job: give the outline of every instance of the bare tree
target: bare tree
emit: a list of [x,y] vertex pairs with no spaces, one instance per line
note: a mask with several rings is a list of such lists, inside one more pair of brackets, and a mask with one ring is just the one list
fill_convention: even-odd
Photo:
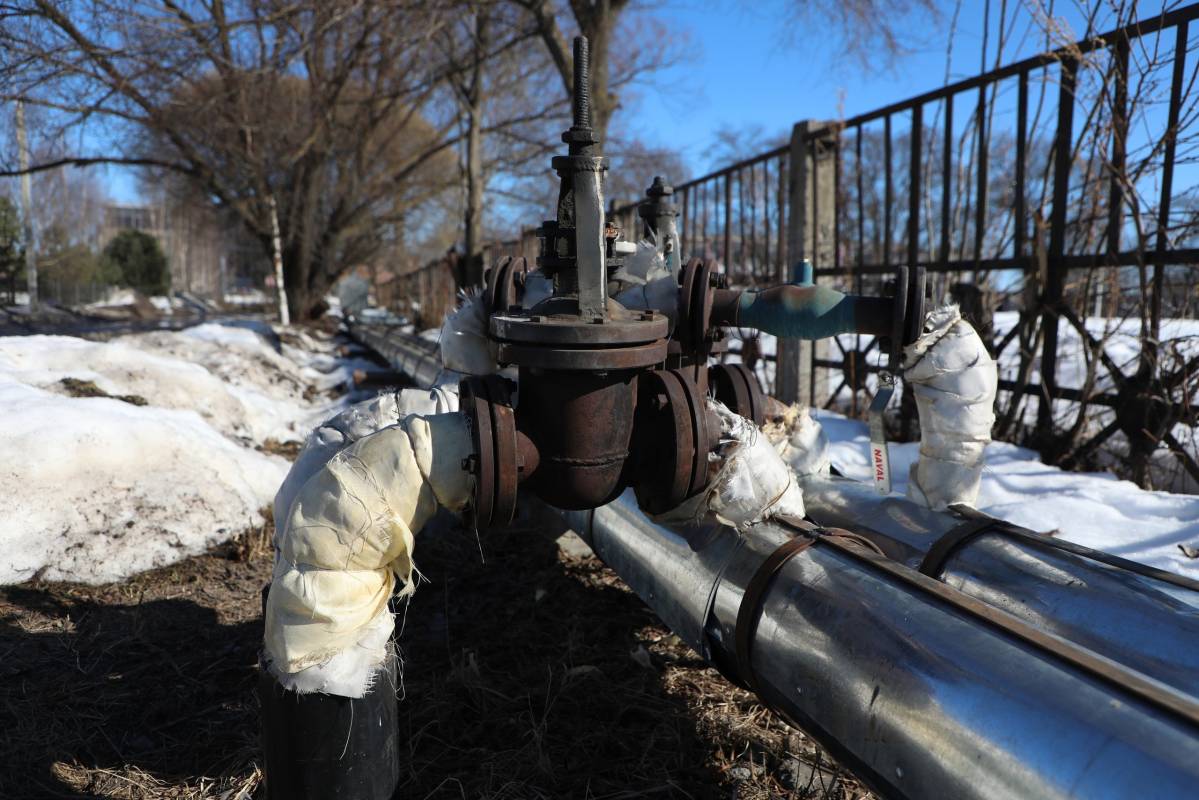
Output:
[[939,18],[943,0],[797,0],[790,4],[787,35],[795,35],[814,28],[831,32],[845,50],[862,64],[877,70],[880,63],[891,64],[910,49],[911,30],[919,28],[919,23],[928,23]]
[[454,103],[457,107],[464,138],[460,159],[463,184],[464,257],[460,260],[456,279],[460,287],[477,285],[482,277],[482,254],[485,235],[484,196],[493,177],[502,173],[512,176],[526,172],[536,157],[548,152],[550,132],[564,116],[569,104],[551,73],[549,59],[536,43],[537,32],[525,13],[508,2],[496,0],[467,0],[459,20],[442,32],[441,41]]
[[609,126],[616,112],[621,106],[621,91],[632,82],[680,58],[681,31],[669,30],[648,15],[631,13],[635,9],[628,0],[568,0],[509,0],[529,15],[567,95],[573,91],[573,58],[568,36],[575,32],[588,37],[590,49],[592,124],[600,139],[607,139]]
[[309,315],[338,274],[407,234],[408,210],[450,185],[452,149],[459,139],[456,117],[440,109],[438,92],[446,77],[444,65],[431,56],[432,38],[447,23],[450,7],[402,0],[335,0],[274,4],[255,1],[196,3],[161,0],[132,7],[114,0],[97,0],[65,6],[45,0],[24,0],[0,9],[0,45],[7,54],[0,72],[0,100],[21,99],[43,110],[53,124],[52,136],[86,129],[77,150],[63,158],[33,165],[37,171],[63,164],[119,163],[187,175],[208,196],[231,211],[269,249],[271,201],[277,203],[287,290],[296,317]]

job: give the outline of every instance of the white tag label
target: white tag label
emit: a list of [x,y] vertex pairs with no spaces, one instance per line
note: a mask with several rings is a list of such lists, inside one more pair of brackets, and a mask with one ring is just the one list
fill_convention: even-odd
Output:
[[891,479],[888,450],[885,442],[875,442],[871,441],[871,455],[875,486],[879,494],[889,494],[891,490]]
[[880,375],[880,384],[870,406],[868,414],[870,437],[870,461],[876,490],[881,494],[890,494],[892,485],[891,474],[883,413],[894,392],[894,377],[889,373],[883,371]]

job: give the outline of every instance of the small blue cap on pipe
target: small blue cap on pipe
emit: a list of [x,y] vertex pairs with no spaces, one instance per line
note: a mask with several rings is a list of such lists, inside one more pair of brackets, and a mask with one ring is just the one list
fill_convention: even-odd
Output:
[[814,271],[810,260],[805,259],[793,265],[791,280],[791,285],[800,286],[805,286],[812,285],[814,281]]

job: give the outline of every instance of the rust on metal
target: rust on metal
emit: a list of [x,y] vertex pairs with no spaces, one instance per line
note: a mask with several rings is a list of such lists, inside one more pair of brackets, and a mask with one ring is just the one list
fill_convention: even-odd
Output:
[[718,364],[708,368],[709,383],[716,399],[722,403],[735,413],[760,425],[764,424],[766,417],[766,400],[757,377],[754,372],[742,364]]

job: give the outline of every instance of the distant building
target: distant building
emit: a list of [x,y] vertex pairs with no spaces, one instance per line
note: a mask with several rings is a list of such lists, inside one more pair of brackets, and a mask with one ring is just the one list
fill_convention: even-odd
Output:
[[169,206],[160,203],[149,205],[111,204],[105,206],[98,246],[102,250],[121,230],[136,230],[155,236],[167,257],[172,291],[184,291],[211,298],[218,298],[228,293],[262,288],[271,272],[270,261],[262,247],[238,222],[211,206]]

